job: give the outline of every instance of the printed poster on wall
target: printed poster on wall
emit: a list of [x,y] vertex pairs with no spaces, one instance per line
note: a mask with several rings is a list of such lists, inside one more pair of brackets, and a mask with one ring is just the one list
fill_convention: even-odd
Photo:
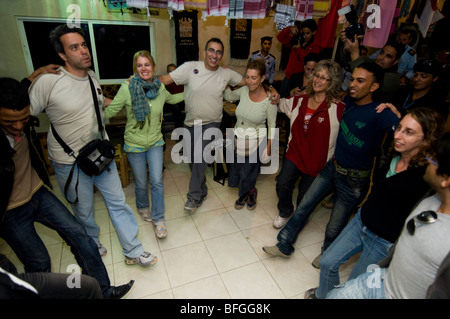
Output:
[[196,9],[191,11],[174,11],[173,14],[175,25],[175,34],[176,46],[177,64],[178,66],[188,61],[198,61],[199,57],[198,36],[198,24],[197,13]]
[[248,59],[250,51],[251,34],[252,26],[252,19],[231,19],[230,38],[230,52],[231,58],[240,59]]

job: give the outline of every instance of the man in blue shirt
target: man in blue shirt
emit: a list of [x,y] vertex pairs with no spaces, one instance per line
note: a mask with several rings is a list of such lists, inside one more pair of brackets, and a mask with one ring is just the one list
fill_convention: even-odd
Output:
[[[370,178],[375,156],[382,142],[386,132],[393,132],[399,122],[400,114],[393,106],[388,110],[379,112],[377,107],[381,104],[374,100],[374,95],[382,85],[383,79],[383,72],[380,66],[373,62],[362,63],[354,69],[349,88],[349,94],[344,101],[346,106],[341,122],[336,144],[334,157],[327,162],[325,166],[316,178],[289,220],[277,236],[277,246],[263,247],[264,251],[273,256],[288,257],[294,250],[294,243],[318,204],[333,191],[335,195],[335,203],[326,229],[322,252],[326,250],[346,225],[350,216],[366,196],[370,185]],[[313,262],[314,266],[321,255]]]
[[415,37],[414,35],[415,31],[411,29],[404,29],[399,32],[398,37],[398,41],[405,46],[405,50],[400,59],[398,63],[398,68],[397,72],[402,76],[402,79],[406,78],[406,81],[411,80],[414,74],[413,68],[417,60],[417,56],[416,51],[409,45],[414,42]]
[[249,62],[257,59],[261,59],[265,60],[266,68],[266,84],[273,85],[275,73],[275,66],[276,60],[273,55],[269,53],[272,45],[272,37],[266,36],[261,38],[261,50],[253,52],[252,53],[249,59]]

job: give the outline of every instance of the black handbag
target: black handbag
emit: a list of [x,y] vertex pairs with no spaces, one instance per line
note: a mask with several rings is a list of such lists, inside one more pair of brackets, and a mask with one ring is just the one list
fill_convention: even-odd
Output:
[[[63,148],[66,153],[75,158],[75,162],[70,173],[65,186],[65,196],[69,203],[74,204],[78,203],[78,195],[73,203],[68,199],[66,194],[72,178],[75,165],[84,172],[87,176],[100,176],[105,170],[109,170],[109,165],[114,159],[115,149],[109,140],[105,139],[103,135],[104,129],[101,118],[95,87],[90,76],[88,76],[94,102],[98,126],[102,138],[93,140],[80,149],[78,156],[75,157],[74,152],[61,138],[56,131],[52,123],[51,124],[53,135]],[[78,178],[77,180],[76,189],[78,186]]]
[[76,162],[78,166],[86,175],[91,176],[98,176],[104,172],[108,167],[114,158],[115,153],[115,149],[109,140],[95,139],[83,147],[76,158]]

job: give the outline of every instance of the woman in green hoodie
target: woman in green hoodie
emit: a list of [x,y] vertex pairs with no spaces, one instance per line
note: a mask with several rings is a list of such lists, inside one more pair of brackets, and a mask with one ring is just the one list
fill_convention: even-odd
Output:
[[[117,94],[105,111],[107,118],[114,117],[125,105],[127,114],[127,120],[124,138],[124,147],[135,178],[136,205],[139,213],[145,221],[153,221],[155,228],[155,233],[158,238],[165,238],[167,234],[164,217],[165,208],[164,201],[164,190],[162,178],[163,166],[163,149],[164,141],[161,127],[164,103],[177,104],[185,98],[183,93],[173,95],[168,92],[165,87],[159,80],[155,73],[155,62],[149,51],[142,50],[135,53],[133,60],[133,77],[123,82]],[[150,211],[148,192],[147,166],[148,164],[151,189],[151,199],[152,203]]]

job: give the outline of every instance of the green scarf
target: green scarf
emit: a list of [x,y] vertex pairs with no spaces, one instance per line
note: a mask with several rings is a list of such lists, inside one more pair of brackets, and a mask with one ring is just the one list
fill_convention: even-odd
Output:
[[145,119],[147,118],[150,125],[150,116],[147,115],[151,112],[150,106],[148,100],[154,99],[158,94],[161,83],[156,75],[154,77],[153,82],[150,83],[141,79],[138,75],[134,75],[130,80],[129,89],[131,97],[133,111],[137,122],[134,128],[139,127],[141,130],[145,124]]

